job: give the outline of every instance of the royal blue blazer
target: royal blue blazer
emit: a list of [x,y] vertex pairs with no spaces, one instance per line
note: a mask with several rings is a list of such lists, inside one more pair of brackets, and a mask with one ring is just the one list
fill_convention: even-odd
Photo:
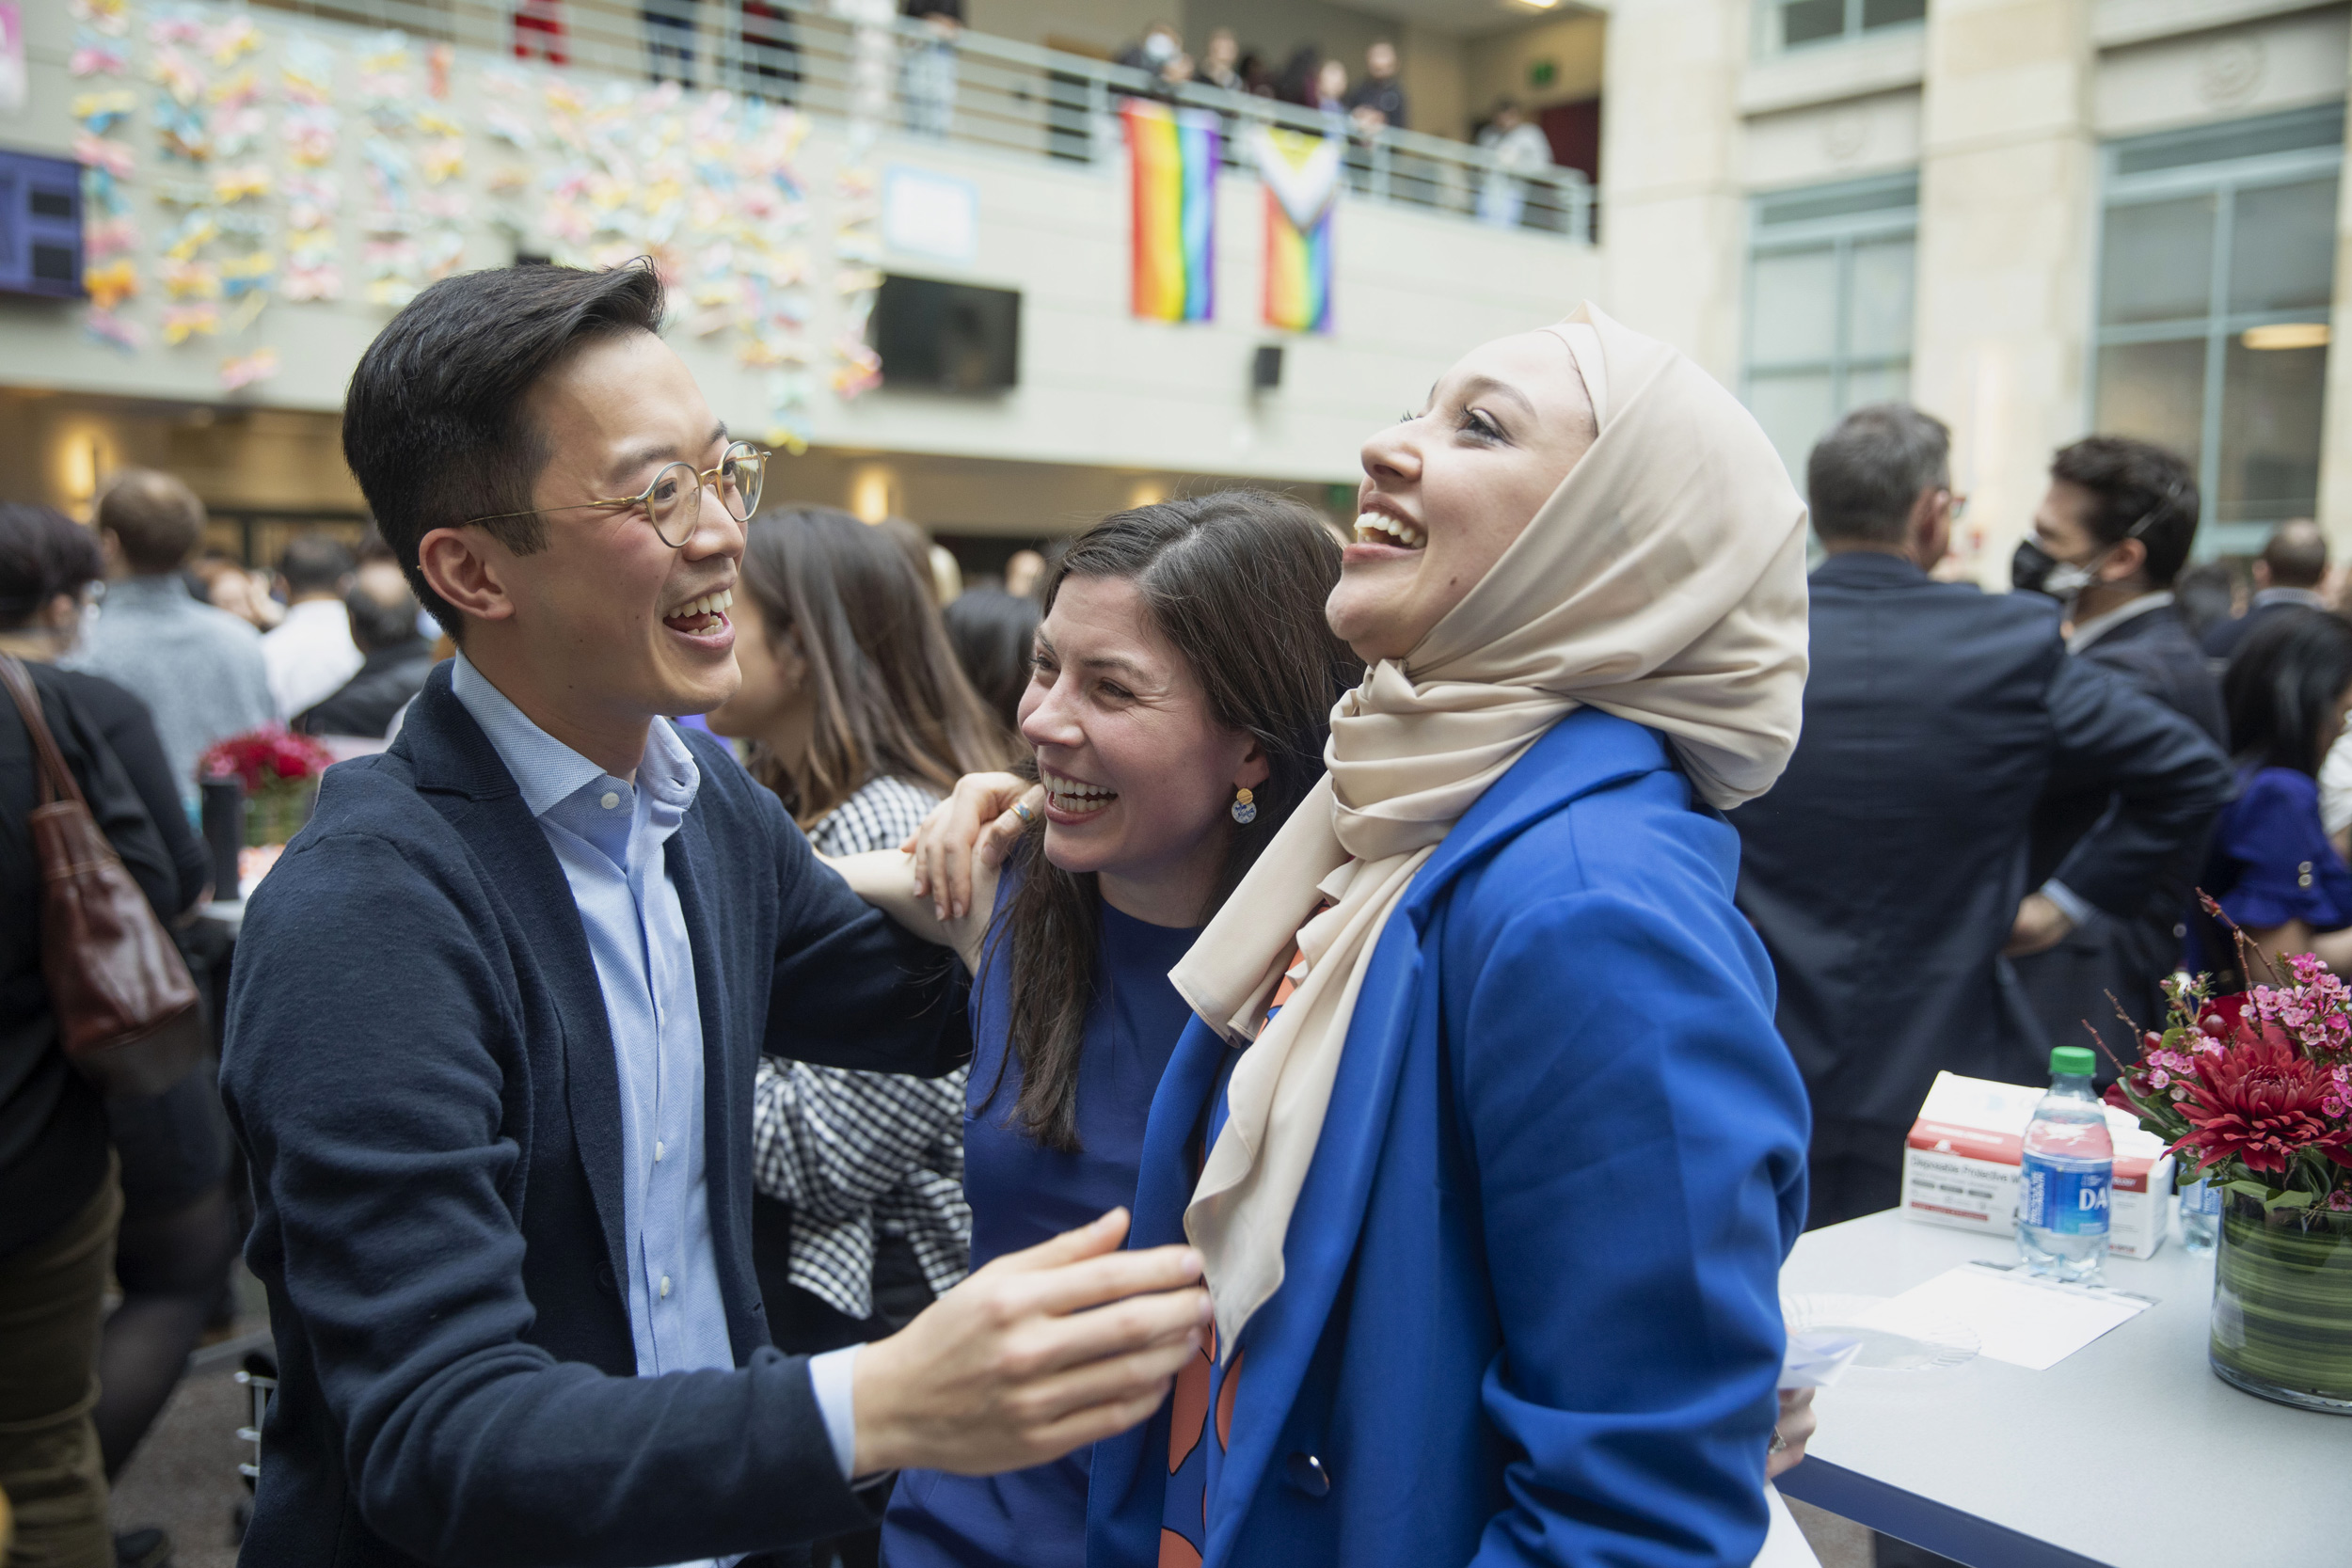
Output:
[[[1486,793],[1426,863],[1383,932],[1357,1006],[1317,1151],[1287,1235],[1285,1282],[1244,1330],[1230,1447],[1210,1509],[1208,1568],[1420,1568],[1541,1563],[1641,1568],[1749,1563],[1768,1530],[1762,1475],[1785,1342],[1776,1275],[1803,1224],[1808,1116],[1802,1082],[1773,1027],[1773,977],[1764,948],[1734,907],[1738,838],[1692,792],[1658,733],[1594,709],[1566,717]],[[1185,1031],[1155,1097],[1146,1136],[1132,1245],[1177,1243],[1195,1174],[1187,1147],[1228,1052],[1197,1018]],[[1157,1565],[1170,1419],[1166,1405],[1152,1421],[1094,1449],[1088,1526],[1090,1568]]]

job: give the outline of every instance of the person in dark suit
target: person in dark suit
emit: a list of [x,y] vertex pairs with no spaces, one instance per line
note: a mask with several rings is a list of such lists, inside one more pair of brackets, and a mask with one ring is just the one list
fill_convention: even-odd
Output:
[[[2229,767],[2198,726],[2087,659],[2067,658],[2056,605],[2035,594],[1991,595],[1927,575],[1947,549],[1952,508],[1946,426],[1904,404],[1882,404],[1853,411],[1813,450],[1807,470],[1815,527],[1830,555],[1810,578],[1811,666],[1797,752],[1772,791],[1730,814],[1743,843],[1738,902],[1762,937],[1778,974],[1777,1023],[1810,1089],[1814,1113],[1809,1223],[1818,1227],[1896,1204],[1906,1132],[1937,1070],[2026,1084],[2042,1076],[2048,1045],[2018,989],[2010,959],[2063,937],[2069,898],[2118,914],[2136,911],[2161,872],[2195,845],[2230,789]],[[2048,885],[2028,892],[2026,848],[2035,803],[2057,779],[2114,794],[2117,808],[2065,856]]]
[[343,686],[295,718],[292,727],[308,735],[375,737],[387,736],[394,716],[419,693],[435,663],[432,647],[418,628],[419,605],[391,562],[362,565],[344,602],[353,639],[364,657],[360,669]]
[[[2218,682],[2179,612],[2171,588],[2190,551],[2201,508],[2193,474],[2182,458],[2157,446],[2124,437],[2092,436],[2065,447],[2054,458],[2049,487],[2033,518],[2034,555],[2052,563],[2035,583],[2066,606],[2068,654],[2109,669],[2191,721],[2226,754],[2230,736]],[[2187,847],[2153,883],[2136,911],[2115,918],[2077,899],[2066,911],[2074,926],[2053,947],[2016,960],[2018,978],[2045,1034],[2055,1042],[2081,1042],[2088,1024],[2119,1059],[2130,1059],[2133,1034],[2116,1009],[2145,1024],[2163,1017],[2161,980],[2178,967],[2189,891],[2204,849],[2201,841]],[[2095,781],[2054,782],[2034,811],[2027,881],[2060,898],[2072,897],[2056,876],[2059,864],[2114,803],[2114,792]]]
[[2319,588],[2326,575],[2328,558],[2326,537],[2312,518],[2296,518],[2280,523],[2250,568],[2255,591],[2246,613],[2210,627],[2202,640],[2205,653],[2213,658],[2227,661],[2255,626],[2268,614],[2282,608],[2328,609]]
[[729,439],[680,359],[659,340],[663,291],[648,265],[598,273],[540,265],[462,274],[423,292],[375,338],[353,375],[343,423],[345,455],[412,588],[460,647],[426,682],[390,750],[328,770],[311,820],[250,898],[230,998],[223,1088],[257,1202],[246,1257],[267,1291],[281,1378],[264,1429],[246,1563],[604,1565],[807,1559],[794,1544],[874,1526],[879,1479],[907,1465],[984,1473],[1041,1463],[1149,1417],[1201,1339],[1209,1309],[1189,1248],[1117,1252],[1125,1218],[1113,1214],[978,1271],[891,1338],[811,1358],[774,1350],[752,1266],[750,1130],[755,1065],[763,1051],[845,1068],[942,1074],[969,1048],[959,978],[821,865],[782,806],[712,736],[660,717],[714,708],[740,683],[727,614],[765,455]]

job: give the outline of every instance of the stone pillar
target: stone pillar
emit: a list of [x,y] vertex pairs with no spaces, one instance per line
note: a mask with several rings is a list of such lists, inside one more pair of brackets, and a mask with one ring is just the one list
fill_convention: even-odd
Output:
[[1928,8],[1913,401],[1954,427],[1954,484],[1972,498],[1962,531],[1966,572],[1990,587],[2007,586],[2009,559],[2044,487],[2049,455],[2085,430],[2098,205],[2096,145],[2090,118],[2096,54],[2090,35],[2091,0],[1938,0]]
[[2348,117],[2345,175],[2340,180],[2337,240],[2323,425],[2318,520],[2328,540],[2331,561],[2341,563],[2352,559],[2352,117]]
[[1740,364],[1739,305],[1742,295],[1743,200],[1737,171],[1739,83],[1750,49],[1751,0],[1645,0],[1611,10],[1606,29],[1599,240],[1604,261],[1602,309],[1629,325],[1677,344],[1724,383],[1736,388]]

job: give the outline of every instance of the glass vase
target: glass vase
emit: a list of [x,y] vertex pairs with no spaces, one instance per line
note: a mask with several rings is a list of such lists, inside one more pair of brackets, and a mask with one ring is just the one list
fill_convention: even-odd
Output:
[[316,780],[282,780],[264,785],[247,799],[245,841],[248,847],[284,845],[310,820],[316,799],[318,784]]
[[2266,1214],[2259,1199],[2238,1193],[2225,1194],[2217,1252],[2209,1360],[2218,1377],[2248,1393],[2305,1409],[2352,1416],[2352,1214],[2281,1209]]

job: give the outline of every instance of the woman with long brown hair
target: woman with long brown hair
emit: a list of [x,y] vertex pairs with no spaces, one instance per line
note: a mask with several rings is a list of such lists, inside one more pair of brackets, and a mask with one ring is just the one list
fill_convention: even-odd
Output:
[[[976,1264],[1133,1201],[1147,1110],[1187,1013],[1167,974],[1320,775],[1329,706],[1359,673],[1354,656],[1324,626],[1319,607],[1340,576],[1340,546],[1314,512],[1279,496],[1230,492],[1137,508],[1109,517],[1075,541],[1052,579],[1018,716],[1044,792],[998,891],[984,874],[964,920],[934,932],[958,943],[975,968],[974,1048],[963,1143]],[[1073,1568],[1083,1562],[1088,1463],[1083,1455],[991,1479],[914,1470],[902,1474],[885,1527],[886,1557],[895,1568],[979,1565]],[[919,927],[906,857],[890,853],[848,865],[853,885]]]
[[[819,853],[835,856],[897,847],[962,772],[1003,766],[1013,754],[1011,742],[960,672],[929,590],[896,542],[844,512],[803,506],[762,514],[749,523],[735,618],[741,689],[707,718],[713,732],[748,741],[751,771],[778,795]],[[967,1272],[970,1218],[961,1194],[962,1076],[930,1080],[762,1060],[755,1094],[754,1256],[774,1342],[789,1353],[813,1354],[892,1333]]]

